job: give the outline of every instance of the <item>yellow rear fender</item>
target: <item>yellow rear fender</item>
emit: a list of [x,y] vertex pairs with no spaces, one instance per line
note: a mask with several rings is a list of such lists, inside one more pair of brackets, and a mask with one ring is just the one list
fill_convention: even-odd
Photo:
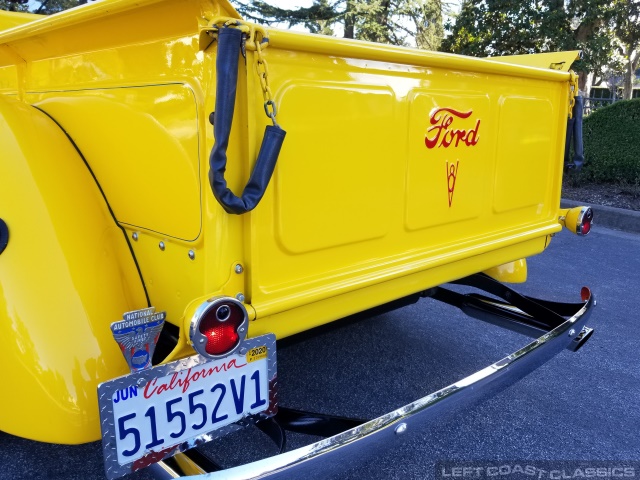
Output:
[[129,372],[126,363],[110,331],[110,323],[121,318],[124,312],[148,306],[143,285],[125,236],[112,217],[107,204],[82,157],[62,130],[45,113],[18,101],[0,95],[0,144],[2,148],[0,167],[0,217],[6,225],[6,246],[0,254],[0,363],[3,367],[2,394],[0,398],[0,430],[35,440],[60,443],[80,443],[100,439],[96,388],[100,382]]

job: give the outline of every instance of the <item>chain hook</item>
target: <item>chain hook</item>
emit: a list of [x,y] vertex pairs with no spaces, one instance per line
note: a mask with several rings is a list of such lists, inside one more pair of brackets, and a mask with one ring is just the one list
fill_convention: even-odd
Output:
[[256,61],[255,63],[256,69],[263,95],[264,103],[264,108],[266,116],[271,119],[274,126],[279,127],[279,126],[276,120],[277,110],[276,104],[272,97],[272,94],[269,83],[269,74],[267,62],[263,55],[262,44],[268,44],[268,37],[264,36],[264,32],[258,32],[262,35],[262,39],[259,41],[255,38],[256,56]]
[[265,112],[267,117],[271,119],[273,123],[273,125],[279,127],[275,118],[277,114],[277,109],[276,105],[274,101],[270,99],[265,102],[264,105]]

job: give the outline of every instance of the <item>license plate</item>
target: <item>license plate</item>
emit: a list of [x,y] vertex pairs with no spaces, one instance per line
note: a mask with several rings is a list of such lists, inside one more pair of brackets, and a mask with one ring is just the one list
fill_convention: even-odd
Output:
[[212,360],[198,355],[114,379],[98,386],[105,467],[108,479],[116,478],[208,441],[218,438],[247,424],[273,415],[277,412],[275,387],[276,373],[276,357],[275,336],[270,334],[245,340],[237,353],[222,359]]

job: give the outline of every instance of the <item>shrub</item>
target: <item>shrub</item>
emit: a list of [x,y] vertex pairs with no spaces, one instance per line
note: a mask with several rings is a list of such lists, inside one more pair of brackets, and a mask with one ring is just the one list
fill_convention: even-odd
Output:
[[626,101],[621,101],[600,109],[590,115],[584,119],[583,128],[585,162],[580,178],[587,181],[598,183],[640,184],[640,98]]

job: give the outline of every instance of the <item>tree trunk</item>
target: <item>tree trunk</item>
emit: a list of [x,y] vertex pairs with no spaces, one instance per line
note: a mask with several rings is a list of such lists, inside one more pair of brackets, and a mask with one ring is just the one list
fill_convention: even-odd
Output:
[[632,64],[630,60],[627,64],[624,76],[622,97],[624,100],[628,100],[632,98],[633,79],[634,69],[632,68]]
[[594,74],[592,73],[587,73],[589,74],[584,75],[584,80],[581,85],[580,78],[579,81],[579,88],[580,92],[582,92],[583,97],[587,98],[591,96],[590,92],[593,84]]
[[355,24],[354,11],[353,0],[347,0],[344,21],[344,38],[354,39],[354,28]]
[[640,62],[640,50],[634,50],[632,45],[628,45],[628,60],[625,71],[623,83],[623,91],[622,96],[624,100],[628,100],[632,98],[633,92],[633,85],[635,76],[635,72]]
[[639,44],[630,57],[630,61],[632,70],[631,77],[631,95],[633,98],[633,88],[635,73],[640,66],[640,46]]
[[583,71],[578,71],[578,86],[579,90],[585,93],[585,96],[589,96],[591,85],[593,79],[593,75],[591,73]]
[[382,0],[381,5],[381,9],[376,16],[376,21],[379,26],[383,27],[383,31],[381,33],[375,41],[381,43],[388,42],[390,37],[388,32],[389,26],[389,18],[390,0]]

